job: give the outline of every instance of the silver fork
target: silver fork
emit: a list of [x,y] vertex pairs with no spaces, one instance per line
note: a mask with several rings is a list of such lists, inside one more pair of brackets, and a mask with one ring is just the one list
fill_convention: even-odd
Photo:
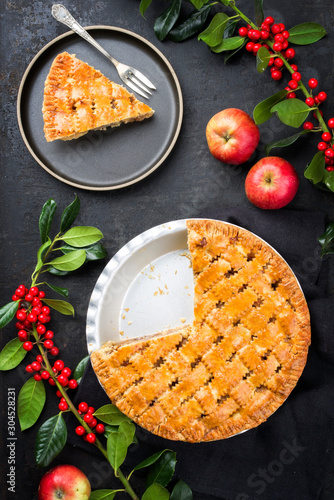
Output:
[[121,79],[124,83],[134,91],[144,97],[149,98],[148,94],[152,95],[151,90],[156,90],[156,88],[148,78],[139,71],[134,68],[122,63],[121,63],[114,58],[77,22],[66,8],[61,4],[56,4],[52,6],[52,16],[58,21],[66,25],[83,38],[90,43],[104,55],[114,64]]

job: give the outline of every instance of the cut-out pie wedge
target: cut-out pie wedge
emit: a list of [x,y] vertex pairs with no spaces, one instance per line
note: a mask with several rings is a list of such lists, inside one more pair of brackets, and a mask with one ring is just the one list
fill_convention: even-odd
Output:
[[92,130],[103,129],[134,121],[141,121],[152,116],[154,112],[152,108],[137,99],[122,86],[115,83],[104,76],[101,72],[67,52],[63,52],[56,57],[51,66],[50,71],[45,82],[43,107],[44,129],[45,137],[48,142],[58,139],[69,140],[77,138]]
[[146,337],[119,342],[109,342],[91,354],[92,364],[99,380],[113,403],[124,413],[145,429],[167,439],[197,442],[221,439],[257,426],[266,420],[284,401],[295,386],[305,366],[310,338],[310,318],[305,298],[295,277],[288,265],[271,247],[248,231],[219,221],[199,219],[187,221],[188,241],[194,276],[194,321],[192,325]]

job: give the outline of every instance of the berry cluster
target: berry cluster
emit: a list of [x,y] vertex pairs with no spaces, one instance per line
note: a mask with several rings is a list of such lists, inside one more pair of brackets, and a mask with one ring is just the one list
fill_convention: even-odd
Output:
[[289,60],[295,56],[295,49],[287,47],[289,46],[288,39],[290,35],[288,31],[283,23],[275,23],[273,17],[268,16],[261,25],[260,29],[254,29],[249,25],[239,28],[239,36],[248,37],[249,41],[246,45],[246,50],[256,55],[258,51],[261,47],[266,47],[272,56],[269,61],[269,65],[271,68],[271,77],[275,80],[280,80],[282,77],[282,70],[284,66],[284,59]]
[[19,301],[19,307],[16,313],[16,327],[18,330],[18,337],[23,343],[23,348],[27,351],[31,351],[33,348],[33,342],[30,340],[34,326],[40,338],[40,343],[43,343],[44,347],[49,351],[51,355],[55,356],[59,354],[59,349],[54,344],[52,339],[54,335],[52,331],[47,329],[45,324],[49,322],[51,318],[50,313],[50,309],[48,306],[44,306],[42,301],[45,296],[45,292],[38,289],[35,285],[28,290],[22,283],[16,290],[12,298],[13,301]]
[[81,402],[78,406],[78,411],[79,415],[83,416],[83,420],[92,430],[92,432],[87,433],[85,429],[82,425],[77,426],[75,430],[76,434],[83,437],[83,439],[92,444],[96,442],[96,435],[95,433],[99,434],[103,434],[105,432],[105,428],[102,423],[98,423],[96,418],[94,416],[95,408],[91,407],[85,402]]

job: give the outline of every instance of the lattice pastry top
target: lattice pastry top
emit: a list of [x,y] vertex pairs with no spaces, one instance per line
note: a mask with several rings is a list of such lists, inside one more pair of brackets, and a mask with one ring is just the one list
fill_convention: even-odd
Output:
[[109,342],[91,354],[94,370],[112,402],[138,424],[151,432],[167,439],[197,442],[221,439],[258,425],[266,420],[284,401],[295,386],[305,365],[310,341],[310,322],[307,304],[293,273],[283,259],[268,245],[248,231],[223,222],[199,219],[187,221],[189,251],[191,255],[194,277],[194,321],[192,325],[153,336],[119,343]]

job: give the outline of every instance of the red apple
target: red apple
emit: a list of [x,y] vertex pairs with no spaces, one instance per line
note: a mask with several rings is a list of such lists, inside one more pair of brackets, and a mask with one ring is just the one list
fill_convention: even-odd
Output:
[[234,108],[228,108],[214,115],[209,121],[206,128],[206,136],[210,152],[217,159],[228,164],[239,165],[245,162],[251,157],[258,145],[260,137],[260,133],[258,128],[253,119],[244,111]]
[[60,465],[51,469],[42,477],[38,491],[38,500],[88,500],[91,492],[91,487],[88,479],[82,471],[76,467],[71,465]]
[[262,209],[277,209],[283,207],[293,200],[298,188],[299,182],[297,173],[293,166],[287,161],[279,157],[270,156],[263,158],[254,165],[248,172],[245,182],[245,189],[247,197],[253,204]]

